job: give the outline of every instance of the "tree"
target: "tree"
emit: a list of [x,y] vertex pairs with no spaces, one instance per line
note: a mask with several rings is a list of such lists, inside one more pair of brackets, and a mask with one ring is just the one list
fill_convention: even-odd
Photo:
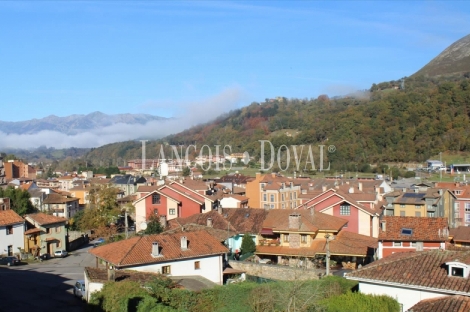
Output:
[[246,233],[245,233],[242,239],[241,249],[244,254],[248,253],[252,253],[256,251],[256,247],[255,243],[252,238],[250,234]]
[[183,170],[182,175],[185,177],[190,176],[191,172],[191,171],[189,167],[185,167]]
[[14,211],[21,216],[31,213],[35,212],[37,208],[35,208],[30,200],[30,194],[26,191],[20,188],[16,189],[10,186],[5,189],[0,188],[0,198],[10,198],[10,208]]
[[147,227],[144,232],[144,234],[148,235],[153,234],[158,234],[162,232],[163,232],[164,229],[160,222],[160,221],[157,216],[152,215],[148,221],[147,222]]
[[90,190],[89,198],[90,202],[86,208],[84,213],[78,225],[81,230],[89,230],[108,226],[120,213],[117,201],[117,197],[118,189],[107,185],[101,185]]

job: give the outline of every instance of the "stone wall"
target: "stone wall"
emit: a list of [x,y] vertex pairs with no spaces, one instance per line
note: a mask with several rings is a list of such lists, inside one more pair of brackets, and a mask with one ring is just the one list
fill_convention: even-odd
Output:
[[257,276],[269,279],[278,280],[300,280],[315,279],[319,279],[320,274],[324,273],[324,270],[311,269],[297,268],[286,266],[279,265],[261,264],[243,261],[229,261],[229,265],[234,269],[245,271],[247,275]]

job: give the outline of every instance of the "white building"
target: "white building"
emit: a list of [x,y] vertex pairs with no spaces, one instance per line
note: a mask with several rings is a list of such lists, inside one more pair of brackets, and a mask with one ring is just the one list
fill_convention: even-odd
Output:
[[439,298],[450,295],[458,295],[470,297],[469,281],[470,265],[470,251],[429,250],[425,251],[406,253],[396,253],[367,265],[360,269],[346,274],[344,278],[359,281],[359,291],[366,294],[381,295],[387,295],[396,299],[403,307],[402,311],[407,311],[419,302],[428,299]]
[[24,219],[20,216],[13,210],[0,210],[0,255],[5,256],[12,256],[19,252],[19,248],[24,250],[24,239],[25,223]]
[[201,276],[214,283],[221,285],[223,282],[223,262],[224,256],[229,250],[219,242],[219,241],[204,230],[196,231],[184,231],[176,233],[165,233],[156,235],[140,236],[133,237],[129,239],[104,245],[92,249],[88,251],[102,261],[106,263],[107,267],[112,266],[117,270],[125,269],[143,272],[160,273],[169,277],[188,276]]

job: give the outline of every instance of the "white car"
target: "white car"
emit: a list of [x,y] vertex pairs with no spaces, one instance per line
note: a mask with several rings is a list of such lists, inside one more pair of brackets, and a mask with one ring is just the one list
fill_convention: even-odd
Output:
[[54,252],[54,257],[58,258],[62,258],[67,256],[68,254],[69,253],[65,250],[58,250]]
[[80,298],[83,300],[85,300],[86,299],[85,284],[84,280],[77,280],[74,286],[73,292],[75,296]]

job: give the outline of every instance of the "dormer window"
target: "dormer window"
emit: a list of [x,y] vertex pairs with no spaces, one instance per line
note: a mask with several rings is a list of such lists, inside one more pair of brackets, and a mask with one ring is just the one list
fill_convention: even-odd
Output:
[[455,195],[461,195],[462,191],[460,190],[456,190],[454,191]]
[[459,277],[467,278],[469,275],[469,267],[467,264],[463,263],[456,259],[456,260],[449,262],[445,263],[448,267],[448,276]]

